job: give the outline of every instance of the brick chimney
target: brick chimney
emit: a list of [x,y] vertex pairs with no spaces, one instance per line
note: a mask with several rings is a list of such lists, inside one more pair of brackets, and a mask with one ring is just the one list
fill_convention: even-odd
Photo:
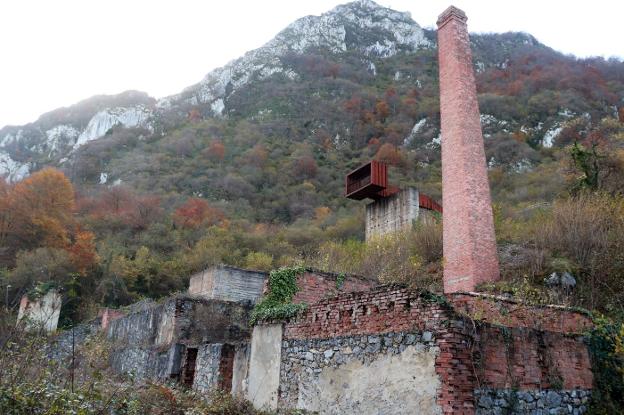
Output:
[[499,276],[499,265],[497,256],[490,191],[488,181],[484,147],[469,38],[466,24],[467,18],[462,10],[451,6],[440,15],[437,22],[438,34],[442,150],[443,213],[444,292],[473,291],[478,283],[498,280]]

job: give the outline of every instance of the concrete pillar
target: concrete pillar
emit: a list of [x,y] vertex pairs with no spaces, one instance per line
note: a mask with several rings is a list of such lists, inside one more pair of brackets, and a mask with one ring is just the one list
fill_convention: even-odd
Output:
[[444,292],[473,291],[476,285],[482,282],[493,281],[499,279],[499,267],[496,249],[490,191],[488,181],[483,138],[481,128],[470,45],[466,22],[467,18],[463,11],[451,6],[438,17],[438,39],[442,152],[444,272]]
[[372,238],[411,229],[415,221],[418,220],[420,211],[419,200],[419,192],[414,188],[407,188],[391,196],[374,201],[366,206],[366,227],[365,232],[366,240],[370,241]]

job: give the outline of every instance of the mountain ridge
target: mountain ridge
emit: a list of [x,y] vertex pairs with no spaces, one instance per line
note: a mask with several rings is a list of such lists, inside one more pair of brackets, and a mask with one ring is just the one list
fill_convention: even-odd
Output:
[[[67,168],[83,146],[104,136],[115,126],[144,129],[148,135],[162,136],[183,124],[191,112],[202,119],[231,117],[255,120],[266,118],[289,120],[306,114],[303,106],[312,99],[319,107],[324,99],[341,100],[365,86],[396,83],[401,89],[412,88],[433,101],[428,103],[429,112],[435,111],[436,80],[435,67],[435,31],[423,29],[406,13],[383,7],[370,0],[362,0],[338,6],[318,16],[305,16],[290,24],[264,45],[207,73],[201,81],[176,94],[157,100],[140,91],[127,91],[116,95],[92,97],[66,108],[60,108],[44,114],[36,121],[22,126],[6,126],[0,130],[0,174],[15,182],[45,165]],[[507,67],[514,58],[525,53],[540,53],[552,60],[563,59],[563,55],[538,42],[532,35],[523,33],[471,34],[476,75],[498,71],[509,72]],[[403,116],[402,124],[411,124],[399,128],[403,145],[415,145],[425,149],[435,149],[439,142],[436,114],[432,112],[427,118],[421,110],[418,118]],[[307,83],[314,89],[314,84],[328,77],[334,78],[334,91],[325,91],[329,96],[295,96],[286,97],[284,111],[280,112],[264,107],[274,93],[261,88],[268,85],[285,88],[280,94],[292,94],[292,85]],[[556,113],[580,115],[584,112],[561,107],[549,120],[539,120],[532,125],[513,126],[531,135],[536,128],[543,137],[536,141],[546,148],[552,146],[568,115],[558,117]],[[300,120],[312,130],[329,129],[336,146],[353,141],[355,132],[343,120],[343,114],[327,114],[310,120]],[[488,113],[490,105],[482,105],[485,133],[490,135],[497,131],[510,132],[501,123],[509,125],[518,122]],[[408,67],[410,57],[426,63],[418,67]],[[529,158],[512,161],[524,166],[530,165]],[[402,67],[387,72],[387,67],[397,64]],[[264,91],[264,95],[249,92],[259,88]]]

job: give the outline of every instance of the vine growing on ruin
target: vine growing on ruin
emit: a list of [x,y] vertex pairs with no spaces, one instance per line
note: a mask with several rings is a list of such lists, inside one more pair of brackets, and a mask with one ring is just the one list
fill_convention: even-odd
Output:
[[306,308],[305,303],[293,304],[292,300],[298,290],[297,281],[298,277],[305,272],[305,267],[299,266],[295,267],[284,267],[270,272],[268,284],[269,290],[267,295],[256,305],[251,314],[251,325],[255,324],[259,321],[266,320],[278,320],[290,318]]
[[597,415],[617,413],[624,404],[624,324],[615,322],[603,317],[595,317],[594,322],[594,327],[586,336],[594,373],[594,388],[592,392],[592,403],[588,413]]

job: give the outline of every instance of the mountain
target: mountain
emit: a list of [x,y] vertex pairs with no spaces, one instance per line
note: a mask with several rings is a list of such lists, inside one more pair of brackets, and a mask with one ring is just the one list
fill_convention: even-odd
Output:
[[[231,209],[234,215],[261,221],[289,222],[311,215],[316,206],[329,206],[334,209],[346,206],[340,197],[343,172],[372,156],[384,158],[396,167],[393,173],[400,184],[415,184],[439,198],[439,130],[437,64],[435,32],[423,29],[407,14],[385,8],[369,0],[343,4],[322,15],[302,17],[281,31],[267,44],[207,74],[202,81],[173,96],[156,100],[140,92],[130,91],[114,96],[99,96],[47,113],[31,124],[0,129],[0,172],[13,182],[47,165],[61,168],[81,187],[88,190],[121,182],[142,192],[205,197]],[[624,102],[624,63],[599,59],[578,59],[558,53],[524,32],[499,34],[473,34],[471,38],[490,169],[502,169],[508,175],[528,174],[553,159],[551,148],[570,144],[572,127],[581,135],[605,117],[616,117]],[[313,190],[301,188],[303,182],[313,185]]]

